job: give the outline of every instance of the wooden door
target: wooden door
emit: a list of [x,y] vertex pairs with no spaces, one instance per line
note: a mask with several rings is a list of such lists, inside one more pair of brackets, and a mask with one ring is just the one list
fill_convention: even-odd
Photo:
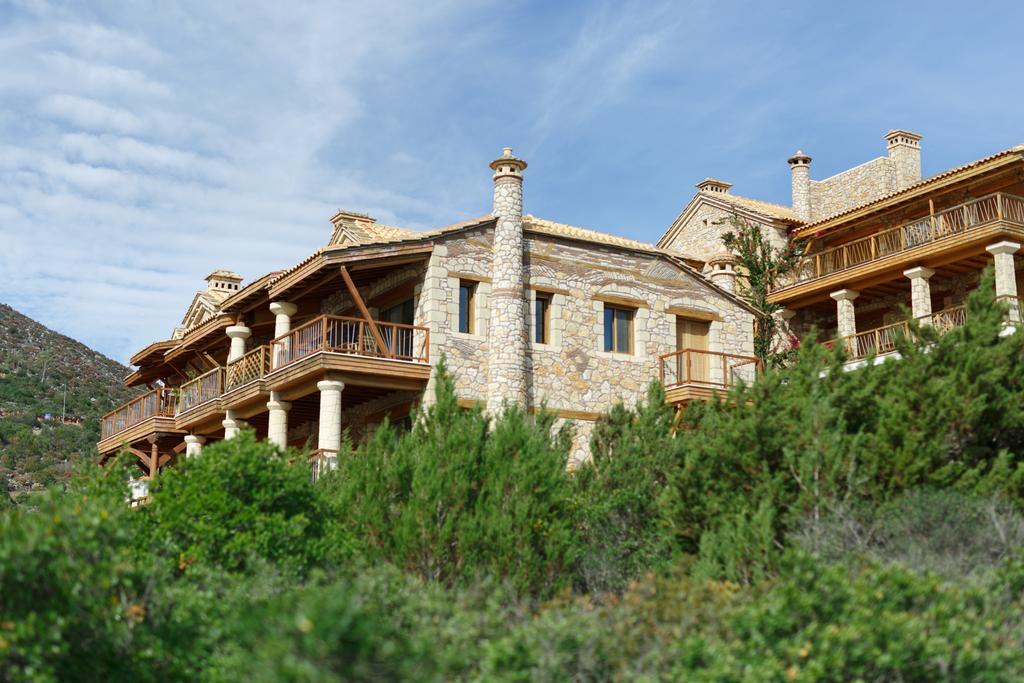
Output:
[[708,321],[695,320],[676,317],[676,341],[677,351],[687,350],[691,352],[678,355],[677,377],[680,382],[693,382],[706,383],[710,381],[710,369],[709,356],[705,353],[708,349],[708,341],[710,326]]

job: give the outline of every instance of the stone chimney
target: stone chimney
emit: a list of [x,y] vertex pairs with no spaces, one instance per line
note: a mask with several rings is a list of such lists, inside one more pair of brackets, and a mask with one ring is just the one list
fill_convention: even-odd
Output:
[[810,169],[811,157],[799,150],[787,160],[791,168],[792,186],[792,208],[797,217],[804,222],[812,221],[811,210],[810,183]]
[[729,252],[720,252],[709,259],[707,264],[708,270],[707,275],[715,285],[731,293],[736,293],[736,275],[734,267],[738,260],[736,256]]
[[526,361],[527,341],[527,319],[524,292],[523,179],[522,172],[527,166],[526,162],[513,156],[512,149],[506,146],[501,156],[489,165],[494,171],[493,215],[496,219],[492,249],[491,276],[491,289],[489,297],[487,410],[496,415],[505,403],[526,407],[527,393]]
[[732,186],[732,184],[727,182],[712,178],[706,178],[695,186],[701,191],[727,194]]
[[921,150],[920,143],[922,136],[918,134],[904,130],[890,130],[885,137],[887,142],[888,156],[894,169],[896,190],[901,190],[921,180]]
[[206,276],[207,288],[206,293],[212,296],[214,299],[221,300],[225,299],[239,290],[241,281],[243,280],[242,276],[227,270],[216,270]]

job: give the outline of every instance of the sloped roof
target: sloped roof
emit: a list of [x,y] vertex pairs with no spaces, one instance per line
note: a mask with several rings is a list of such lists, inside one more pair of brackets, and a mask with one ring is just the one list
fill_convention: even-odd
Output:
[[721,200],[772,218],[793,222],[801,222],[790,207],[728,193],[705,191],[699,191],[698,195],[706,196]]
[[599,232],[584,228],[540,218],[528,214],[523,217],[525,230],[584,241],[642,251],[653,252],[662,252],[666,251],[653,245],[606,233]]
[[821,226],[849,214],[864,210],[874,205],[882,205],[894,199],[911,195],[939,182],[977,168],[992,161],[1024,154],[1024,145],[1017,145],[1010,148],[962,165],[954,167],[922,180],[896,191],[878,197],[835,213],[803,226],[798,229],[798,234],[806,234],[814,232]]

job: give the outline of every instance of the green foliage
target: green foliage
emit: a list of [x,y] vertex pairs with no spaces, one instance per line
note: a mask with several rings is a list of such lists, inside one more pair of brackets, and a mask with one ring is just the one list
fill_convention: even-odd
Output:
[[804,242],[797,240],[788,240],[783,248],[772,247],[764,233],[764,227],[733,214],[729,220],[732,229],[721,236],[724,246],[738,257],[740,269],[738,281],[738,293],[756,310],[754,346],[755,355],[765,364],[779,364],[789,356],[788,349],[775,348],[778,326],[775,315],[783,306],[769,300],[769,293],[777,288],[781,281],[799,265],[804,249]]
[[139,514],[145,533],[140,539],[146,546],[163,552],[182,570],[193,568],[246,572],[268,562],[291,571],[305,571],[322,557],[326,509],[317,491],[310,484],[308,467],[292,463],[270,443],[257,441],[250,430],[245,430],[237,438],[215,443],[203,449],[202,457],[184,459],[175,467],[161,474],[150,486],[151,505],[146,505]]
[[568,448],[568,433],[553,433],[553,419],[544,413],[532,418],[509,406],[492,426],[479,408],[463,409],[457,405],[453,382],[441,361],[435,374],[436,397],[410,432],[398,438],[386,424],[379,429],[371,440],[348,457],[340,458],[338,470],[321,480],[334,517],[370,556],[384,559],[430,580],[446,583],[466,582],[486,575],[508,579],[520,590],[546,594],[565,584],[577,543],[570,514],[570,492],[566,463]]
[[573,478],[578,522],[582,545],[577,564],[577,587],[589,593],[621,592],[629,582],[650,569],[664,566],[673,554],[674,548],[669,530],[663,523],[660,512],[662,497],[681,457],[679,442],[672,435],[673,409],[666,404],[663,388],[655,382],[650,387],[645,401],[630,410],[619,404],[596,424],[591,441],[592,459],[580,465]]

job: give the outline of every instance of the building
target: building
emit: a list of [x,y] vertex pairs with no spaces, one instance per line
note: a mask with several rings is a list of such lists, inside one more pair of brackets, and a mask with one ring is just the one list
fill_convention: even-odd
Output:
[[543,407],[576,426],[572,458],[585,458],[594,420],[619,400],[633,404],[654,378],[663,378],[673,404],[702,399],[740,379],[753,380],[758,365],[752,355],[753,311],[735,295],[731,256],[706,259],[714,266],[702,274],[704,259],[684,259],[678,251],[523,215],[523,173],[527,165],[507,148],[493,163],[493,211],[488,215],[422,233],[381,225],[368,215],[339,211],[331,220],[333,231],[328,243],[300,263],[241,285],[241,277],[223,270],[212,273],[170,339],[154,342],[131,357],[136,369],[125,381],[152,390],[103,417],[99,450],[103,459],[127,446],[149,477],[181,454],[197,454],[206,441],[234,437],[245,424],[277,445],[310,448],[317,468],[337,457],[345,429],[356,442],[383,420],[405,423],[416,405],[432,400],[432,366],[444,355],[460,400],[467,405],[480,403],[493,413],[512,403],[534,412]]
[[781,246],[790,238],[802,241],[803,259],[796,271],[769,298],[784,307],[781,313],[787,338],[804,338],[814,330],[821,339],[843,343],[854,361],[893,352],[897,335],[908,333],[906,308],[919,323],[933,325],[943,332],[965,321],[964,303],[986,265],[995,264],[997,295],[1011,302],[1010,318],[1018,320],[1018,253],[1024,233],[1024,145],[921,179],[921,135],[900,129],[885,134],[886,154],[823,180],[811,179],[811,157],[799,150],[789,160],[792,188],[791,206],[783,206],[730,194],[730,183],[709,178],[698,185],[698,192],[658,242],[659,247],[687,255],[695,267],[713,270],[723,231],[730,229],[733,216],[759,226],[772,245]]

